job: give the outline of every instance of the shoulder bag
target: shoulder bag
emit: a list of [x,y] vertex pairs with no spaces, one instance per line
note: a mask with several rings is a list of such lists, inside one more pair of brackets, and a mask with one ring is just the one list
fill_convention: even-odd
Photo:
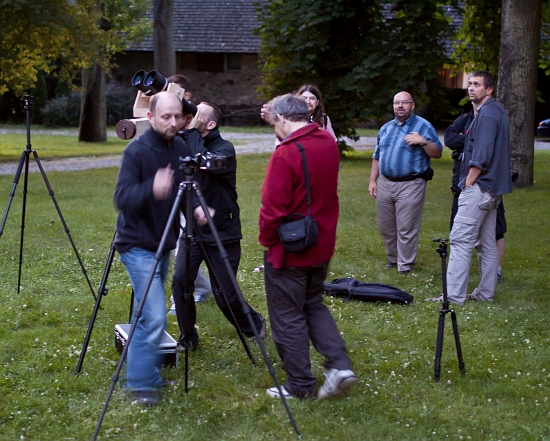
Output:
[[309,177],[306,157],[303,146],[297,142],[295,143],[301,154],[305,179],[306,193],[308,208],[307,216],[301,213],[292,213],[278,228],[278,234],[281,242],[285,250],[289,252],[303,252],[308,250],[316,243],[318,235],[318,227],[316,222],[311,215],[311,203]]

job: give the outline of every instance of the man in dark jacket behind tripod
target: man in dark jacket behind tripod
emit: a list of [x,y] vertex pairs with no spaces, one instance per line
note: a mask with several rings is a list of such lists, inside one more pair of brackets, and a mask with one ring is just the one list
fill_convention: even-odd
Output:
[[[199,133],[205,143],[198,146],[194,154],[199,153],[203,156],[208,153],[225,158],[225,167],[221,168],[214,166],[198,171],[194,178],[199,185],[208,206],[215,210],[214,224],[227,254],[234,276],[237,274],[241,253],[240,241],[242,237],[236,188],[236,159],[234,145],[222,138],[218,129],[222,114],[216,106],[206,103],[202,103],[197,106],[198,111],[191,124]],[[190,277],[191,295],[194,290],[194,281],[201,263],[204,259],[209,267],[211,283],[217,304],[227,319],[247,337],[252,337],[254,334],[233,285],[232,277],[228,273],[223,259],[215,242],[210,226],[206,224],[198,228],[196,237],[190,251],[190,275],[185,274],[185,237],[180,238],[180,248],[177,256],[172,286],[181,336],[179,342],[181,346],[187,344],[190,349],[194,349],[198,344],[199,338],[195,328],[196,318],[196,307],[193,301],[189,301],[189,317],[186,309],[184,296],[186,276]],[[251,309],[251,316],[261,338],[265,337],[266,322],[262,315]],[[229,305],[228,307],[222,295],[222,291]],[[185,326],[189,327],[189,335]]]

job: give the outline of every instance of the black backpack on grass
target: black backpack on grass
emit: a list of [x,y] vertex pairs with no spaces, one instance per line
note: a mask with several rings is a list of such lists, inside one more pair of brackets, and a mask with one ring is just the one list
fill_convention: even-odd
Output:
[[409,304],[413,302],[413,296],[390,285],[376,283],[362,282],[354,278],[338,278],[324,284],[325,293],[330,296],[341,297],[345,297],[344,301],[355,300],[370,302],[376,302],[378,301],[387,302]]

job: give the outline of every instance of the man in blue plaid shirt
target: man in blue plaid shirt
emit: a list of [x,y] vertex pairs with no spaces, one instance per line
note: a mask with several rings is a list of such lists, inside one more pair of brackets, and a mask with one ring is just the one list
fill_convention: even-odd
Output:
[[426,189],[426,182],[432,178],[434,172],[430,167],[430,158],[440,158],[442,154],[442,146],[435,130],[429,122],[414,114],[415,103],[410,93],[403,91],[395,95],[393,105],[395,119],[385,124],[380,130],[373,158],[369,187],[370,196],[376,200],[378,227],[385,245],[387,259],[386,268],[397,268],[400,275],[406,275],[414,268],[418,244],[418,237]]

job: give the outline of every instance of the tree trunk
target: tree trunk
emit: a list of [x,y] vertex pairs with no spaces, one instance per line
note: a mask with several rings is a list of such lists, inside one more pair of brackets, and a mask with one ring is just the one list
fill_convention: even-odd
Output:
[[510,121],[512,169],[519,171],[519,177],[515,184],[519,187],[533,186],[535,107],[540,33],[542,0],[503,0],[502,7],[502,23],[497,98],[506,110]]
[[105,70],[98,65],[95,65],[82,71],[82,83],[83,89],[81,101],[81,110],[79,132],[79,141],[84,142],[107,142],[107,137],[106,133],[107,119],[106,88],[106,83]]
[[176,61],[174,43],[173,20],[173,12],[174,0],[154,0],[153,8],[154,18],[154,33],[153,37],[154,47],[154,69],[166,77],[176,74]]

